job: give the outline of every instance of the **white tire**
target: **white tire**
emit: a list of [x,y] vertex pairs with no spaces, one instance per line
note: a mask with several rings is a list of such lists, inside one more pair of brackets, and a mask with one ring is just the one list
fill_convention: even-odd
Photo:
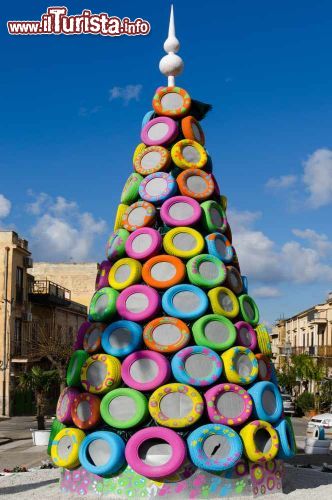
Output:
[[305,454],[322,454],[326,455],[329,454],[329,450],[328,448],[318,447],[309,446],[305,446],[305,450],[304,448]]
[[311,447],[317,447],[326,449],[330,448],[331,440],[328,439],[324,440],[320,440],[310,437],[312,438],[306,438],[305,445]]

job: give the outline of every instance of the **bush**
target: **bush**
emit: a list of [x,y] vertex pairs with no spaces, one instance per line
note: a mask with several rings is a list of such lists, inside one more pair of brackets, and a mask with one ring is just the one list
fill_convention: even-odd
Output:
[[313,394],[309,392],[306,391],[299,395],[296,401],[296,406],[297,410],[301,410],[302,414],[314,408],[315,406],[315,399]]

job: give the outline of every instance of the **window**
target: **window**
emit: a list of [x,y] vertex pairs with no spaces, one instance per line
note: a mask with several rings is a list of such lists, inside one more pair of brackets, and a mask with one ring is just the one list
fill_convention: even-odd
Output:
[[22,321],[19,317],[15,319],[14,332],[14,354],[17,355],[21,355],[22,353]]
[[23,268],[19,267],[17,267],[16,270],[16,302],[21,303],[23,302]]

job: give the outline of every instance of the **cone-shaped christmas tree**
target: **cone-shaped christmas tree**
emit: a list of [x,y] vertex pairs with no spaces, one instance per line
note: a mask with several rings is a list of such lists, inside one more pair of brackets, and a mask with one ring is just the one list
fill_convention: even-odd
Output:
[[88,320],[81,327],[67,373],[67,387],[60,397],[50,443],[51,456],[56,465],[69,469],[82,465],[86,471],[103,477],[118,474],[127,466],[141,476],[160,480],[176,475],[186,462],[191,472],[196,468],[214,473],[232,469],[257,464],[255,471],[259,475],[262,467],[273,472],[274,459],[292,456],[296,447],[290,423],[283,417],[282,399],[275,379],[268,332],[259,322],[259,311],[247,288],[247,280],[241,273],[226,215],[227,199],[221,195],[212,171],[212,162],[205,148],[205,138],[200,122],[210,107],[192,99],[186,90],[175,86],[174,77],[182,71],[183,63],[177,52],[179,47],[172,13],[168,38],[164,46],[168,54],[161,60],[160,70],[169,77],[168,86],[158,88],[152,100],[153,109],[143,119],[140,144],[135,150],[133,160],[134,169],[124,187],[116,217],[114,230],[107,243],[107,260],[100,265]]

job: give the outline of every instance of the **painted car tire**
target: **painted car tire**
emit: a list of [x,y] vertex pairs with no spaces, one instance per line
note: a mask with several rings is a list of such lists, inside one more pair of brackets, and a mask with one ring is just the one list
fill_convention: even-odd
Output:
[[237,295],[243,293],[243,286],[241,274],[239,272],[236,267],[232,266],[227,266],[226,269],[227,273],[226,275],[225,286],[231,290]]
[[[142,271],[142,277],[146,284],[154,288],[161,289],[165,289],[182,282],[186,275],[186,268],[182,261],[178,257],[167,255],[158,255],[147,260],[143,266]],[[162,279],[166,273],[167,279]],[[153,274],[157,272],[157,276]]]
[[[247,385],[252,383],[257,378],[258,372],[258,363],[252,351],[246,348],[239,346],[235,346],[222,353],[221,357],[223,361],[224,368],[224,372],[228,381],[231,383],[242,385]],[[247,375],[242,375],[236,370],[237,358],[246,356],[251,364],[250,373]],[[246,374],[248,371],[246,369]]]
[[184,138],[195,141],[199,143],[204,146],[205,142],[205,136],[202,128],[199,122],[192,116],[187,116],[181,120],[181,127]]
[[[134,284],[138,283],[141,279],[141,275],[142,267],[141,263],[134,259],[130,258],[123,258],[116,261],[113,265],[110,271],[109,276],[109,285],[114,289],[120,291]],[[121,281],[117,275],[121,267],[129,268],[129,274],[126,272],[125,280]]]
[[[195,285],[205,288],[212,288],[222,284],[226,277],[226,269],[224,264],[216,257],[212,255],[206,254],[201,254],[190,259],[186,264],[188,277],[190,282]],[[213,267],[213,273],[211,267]]]
[[149,110],[151,111],[146,112],[142,120],[141,129],[153,118],[155,113],[154,110]]
[[58,433],[62,430],[66,428],[66,426],[60,422],[57,418],[54,418],[51,425],[50,434],[47,450],[47,453],[50,457],[51,455],[51,449],[53,442],[53,441]]
[[[232,291],[225,287],[217,287],[208,291],[208,295],[210,300],[212,310],[215,314],[219,314],[231,319],[237,317],[239,313],[239,305],[238,300],[236,296]],[[219,296],[222,295],[222,297]]]
[[[203,146],[197,142],[192,140],[184,139],[174,144],[171,150],[171,156],[173,161],[175,165],[182,169],[190,169],[197,168],[195,169],[203,168],[206,166],[208,159],[206,151]],[[192,159],[195,161],[191,161],[192,155],[189,156],[190,159],[186,158],[183,153],[187,148],[194,149],[195,151],[195,158]]]
[[[128,440],[125,451],[126,460],[130,466],[136,473],[149,478],[161,478],[169,476],[177,472],[184,462],[186,458],[186,447],[184,442],[180,436],[174,431],[170,429],[158,427],[150,427],[138,431]],[[172,457],[164,464],[156,466],[148,465],[139,458],[138,452],[143,443],[149,440],[153,440],[156,439],[161,439],[167,442],[172,447]]]
[[233,248],[226,236],[215,231],[214,233],[207,235],[205,239],[206,241],[207,247],[209,254],[213,255],[218,258],[226,264],[232,262],[233,256]]
[[139,143],[141,144],[138,144],[134,151],[133,158],[132,157],[133,165],[135,165],[135,163],[136,157],[146,149],[146,145],[143,143]]
[[[160,234],[157,230],[150,228],[141,228],[131,233],[125,245],[126,252],[129,257],[139,260],[144,260],[158,253],[162,245],[162,238]],[[143,238],[150,240],[148,246],[145,245],[141,251],[138,251],[140,247],[140,244]],[[137,237],[140,240],[136,240]]]
[[[100,409],[102,418],[108,425],[117,429],[130,429],[140,424],[145,421],[149,413],[148,410],[148,402],[145,396],[140,392],[134,389],[126,388],[118,388],[105,395],[102,400]],[[124,397],[129,398],[134,401],[134,403],[136,410],[135,414],[130,418],[126,420],[122,417],[121,419],[115,418],[110,412],[110,403],[119,397]]]
[[257,339],[256,332],[252,326],[248,323],[244,321],[239,321],[234,325],[237,331],[237,345],[245,347],[253,351],[257,348]]
[[107,242],[106,247],[106,255],[109,261],[113,261],[124,256],[125,254],[125,245],[128,238],[130,234],[126,229],[121,228],[111,234]]
[[[125,463],[125,444],[122,438],[114,432],[104,431],[97,431],[88,435],[81,444],[79,451],[79,458],[82,465],[86,471],[101,476],[106,476],[118,472]],[[105,464],[97,466],[91,463],[92,458],[90,458],[89,447],[94,440],[102,440],[106,441],[111,451],[109,459]]]
[[241,277],[243,285],[243,292],[244,294],[248,294],[248,278],[246,276],[242,275]]
[[[198,318],[204,314],[208,307],[208,300],[206,294],[199,288],[193,285],[185,284],[179,284],[181,285],[176,285],[168,289],[164,294],[162,298],[162,305],[163,309],[167,315],[173,316],[180,319],[190,320],[194,320]],[[184,293],[188,293],[188,292],[195,295],[198,299],[198,303],[196,308],[192,310],[185,310],[181,309],[173,304],[173,300],[177,294]]]
[[[146,351],[136,351],[124,359],[121,372],[122,378],[125,384],[129,387],[143,392],[153,390],[166,383],[170,376],[171,372],[169,361],[166,357],[159,353],[145,350]],[[154,362],[155,367],[157,367],[157,374],[152,378],[144,382],[139,381],[132,376],[131,372],[133,363],[141,360],[146,360]]]
[[114,222],[113,232],[115,232],[122,227],[122,220],[125,213],[128,208],[129,208],[128,205],[120,203],[117,209],[117,210],[115,218],[115,224]]
[[[186,346],[189,342],[191,338],[189,327],[182,321],[176,318],[172,317],[163,316],[155,319],[149,322],[144,328],[143,335],[143,339],[145,344],[149,349],[157,352],[166,353],[171,353],[176,352]],[[177,329],[179,334],[175,342],[162,344],[155,339],[154,336],[155,330],[164,326],[166,326],[166,330],[168,324],[172,330]],[[164,336],[167,338],[167,335]]]
[[[108,287],[104,287],[96,292],[92,297],[89,309],[89,317],[91,317],[93,321],[100,322],[106,322],[110,321],[116,312],[116,302],[119,295],[119,292]],[[98,301],[105,295],[108,301],[106,307],[102,306],[99,310]]]
[[220,203],[224,211],[225,212],[226,212],[228,204],[228,200],[226,196],[224,195],[220,195]]
[[108,286],[108,275],[111,268],[111,264],[108,260],[97,264],[97,272],[95,284],[95,291],[97,291],[103,288]]
[[66,374],[66,382],[68,387],[81,387],[81,381],[80,376],[81,368],[85,362],[88,357],[87,351],[83,350],[76,350],[72,355],[69,362]]
[[57,404],[56,411],[56,417],[61,423],[68,424],[72,424],[71,411],[71,407],[76,397],[80,392],[77,388],[71,387],[66,387],[60,394]]
[[[163,202],[167,199],[175,194],[177,190],[177,185],[175,180],[171,174],[164,172],[157,172],[147,176],[142,181],[139,187],[139,193],[141,198],[145,201],[157,204],[159,204]],[[161,179],[162,186],[157,191],[156,184],[156,179]],[[154,186],[151,194],[151,186],[153,182]]]
[[[254,414],[257,419],[272,423],[276,423],[280,418],[282,414],[283,410],[283,401],[279,389],[272,382],[266,381],[261,381],[254,384],[248,391],[253,401],[254,407]],[[273,394],[274,399],[274,403],[270,403],[274,408],[269,412],[264,405],[264,393],[268,391]]]
[[258,379],[262,381],[270,381],[272,377],[272,369],[270,359],[265,355],[261,353],[255,355],[256,358],[258,362]]
[[[215,383],[220,377],[222,373],[222,365],[220,357],[218,354],[209,348],[202,346],[189,346],[177,352],[173,357],[171,363],[172,372],[174,377],[177,382],[197,387],[203,387]],[[185,365],[190,357],[195,355],[204,356],[210,361],[212,369],[208,376],[200,377],[194,377],[189,374]]]
[[[131,321],[123,320],[119,320],[108,325],[104,331],[102,337],[102,347],[105,352],[113,356],[121,358],[126,356],[130,354],[136,350],[141,346],[142,340],[142,327],[136,323]],[[110,339],[114,334],[115,336],[119,333],[118,339],[115,337],[116,342],[121,342],[121,337],[127,341],[127,343],[124,343],[119,347],[113,345]],[[129,339],[124,335],[123,330],[129,333]]]
[[[218,423],[231,426],[237,426],[242,424],[250,418],[253,406],[252,400],[247,391],[240,386],[236,384],[223,383],[215,386],[210,389],[204,394],[209,418],[212,423]],[[243,405],[241,412],[237,415],[232,415],[232,417],[225,416],[218,408],[218,401],[223,395],[233,393],[237,398],[241,398]],[[225,406],[229,404],[226,399]]]
[[[137,229],[144,227],[153,225],[156,215],[156,210],[153,204],[149,203],[145,201],[138,201],[128,207],[122,218],[122,226],[130,232],[132,232]],[[143,210],[145,215],[141,214],[135,224],[132,218],[133,212],[142,211]]]
[[202,221],[204,226],[207,231],[213,232],[218,231],[223,232],[226,228],[227,224],[227,220],[226,215],[223,209],[220,204],[213,200],[204,201],[201,205],[202,213]]
[[[141,138],[142,142],[149,146],[162,145],[166,145],[175,140],[178,134],[178,124],[171,118],[162,116],[150,120],[143,128],[141,132]],[[161,134],[160,131],[158,138],[154,132],[151,137],[151,129],[162,124],[163,126],[163,130]]]
[[[190,456],[193,463],[199,468],[208,471],[220,472],[232,468],[240,459],[242,454],[243,448],[242,442],[238,434],[234,430],[227,426],[220,424],[206,424],[196,429],[188,436],[187,441]],[[221,436],[223,440],[226,439],[229,446],[229,450],[227,458],[219,458],[221,459],[210,458],[205,454],[204,447],[205,441],[213,435]],[[219,443],[219,448],[221,447]]]
[[[215,314],[208,314],[198,319],[192,326],[192,331],[196,344],[199,345],[205,346],[217,351],[223,351],[228,349],[234,345],[236,338],[236,330],[233,324],[230,320],[223,316]],[[222,329],[227,329],[227,337],[220,342],[218,342],[214,339],[210,340],[207,336],[206,330],[209,324],[215,322],[220,324]]]
[[83,343],[84,350],[88,353],[91,354],[97,353],[101,348],[101,337],[103,332],[106,327],[106,324],[100,323],[92,323],[88,330],[86,331]]
[[73,346],[73,350],[82,350],[83,348],[83,343],[84,337],[86,330],[90,327],[91,323],[88,321],[84,321],[80,326],[77,333],[75,341]]
[[[266,462],[274,459],[278,453],[279,447],[279,439],[276,430],[272,427],[270,423],[260,420],[254,420],[243,427],[239,433],[243,443],[244,448],[244,452],[248,459],[254,462]],[[271,441],[271,446],[268,452],[263,452],[258,449],[256,445],[255,438],[256,432],[260,430],[264,430],[270,435]]]
[[[81,370],[81,383],[85,390],[94,394],[103,394],[116,388],[121,383],[121,363],[117,358],[106,354],[95,354],[87,359]],[[97,385],[93,380],[89,379],[89,369],[94,363],[98,363],[98,365],[102,367],[104,376],[99,378]]]
[[[82,430],[73,428],[65,428],[60,431],[55,437],[52,443],[51,450],[51,457],[54,464],[58,467],[62,467],[68,469],[72,469],[77,467],[80,465],[79,454],[79,449],[85,437],[85,434]],[[64,438],[66,442],[65,449],[66,447],[67,456],[63,457],[61,452],[61,444],[59,444]],[[70,441],[69,447],[68,445],[68,441]]]
[[261,353],[267,355],[265,356],[271,357],[272,355],[272,348],[269,334],[264,324],[258,324],[255,329],[257,334],[258,347]]
[[139,173],[133,172],[128,178],[123,188],[120,200],[123,204],[129,205],[136,202],[139,196],[139,187],[141,182],[143,178]]
[[[203,201],[211,197],[213,193],[215,188],[213,180],[211,175],[202,170],[198,169],[188,169],[181,172],[178,176],[176,180],[180,191],[182,195],[190,197],[195,199],[199,201]],[[193,185],[192,189],[188,184],[194,180],[191,178],[196,178],[196,192]]]
[[[163,246],[167,254],[176,256],[181,258],[188,259],[202,253],[204,246],[204,240],[201,234],[197,231],[191,228],[185,227],[177,227],[168,231],[165,235],[163,241]],[[177,238],[181,238],[181,235],[185,235],[186,238],[191,249],[183,248],[179,247],[179,244],[176,244]]]
[[[189,94],[185,90],[181,88],[176,86],[170,87],[159,87],[156,92],[153,98],[152,104],[155,112],[159,115],[164,116],[169,116],[175,118],[180,118],[187,114],[190,108],[191,104],[191,99]],[[182,102],[180,106],[172,108],[167,108],[163,103],[164,98],[168,94],[177,94],[182,97]]]
[[[201,209],[199,203],[195,200],[191,198],[184,196],[174,196],[170,198],[163,203],[160,210],[160,216],[162,220],[167,226],[171,227],[186,226],[190,226],[194,225],[200,221],[201,215]],[[175,214],[174,212],[173,216],[171,212],[175,205],[179,205],[176,215],[178,216],[179,211],[182,215],[186,209],[189,209],[190,214],[183,218],[176,218]]]
[[[259,321],[259,311],[257,306],[255,302],[249,295],[245,294],[243,294],[238,297],[240,309],[240,312],[243,319],[245,321],[253,326],[257,325]],[[250,308],[253,314],[249,314],[247,310],[246,309],[246,305]]]
[[[98,396],[86,392],[78,395],[74,400],[73,404],[71,408],[71,412],[72,420],[75,426],[83,430],[87,430],[97,426],[100,421],[100,400]],[[79,411],[79,407],[80,403],[87,403],[89,407],[89,417],[83,420],[80,415]]]
[[170,164],[171,160],[171,155],[169,151],[165,148],[161,146],[151,146],[146,148],[145,148],[135,156],[134,167],[137,172],[143,176],[146,176],[153,173],[166,170]]
[[279,450],[277,456],[278,459],[290,459],[296,455],[296,442],[295,442],[293,430],[288,420],[282,420],[276,425],[275,430],[277,431],[279,440]]
[[[133,285],[122,291],[118,297],[116,305],[119,315],[126,320],[142,322],[141,321],[149,320],[149,319],[156,314],[159,309],[160,305],[160,297],[157,291],[152,288],[145,285]],[[136,312],[128,309],[127,304],[128,300],[132,295],[136,295],[136,299],[131,298],[131,302],[135,301],[138,297],[143,295],[147,298],[147,305]]]
[[[154,421],[160,425],[165,427],[176,428],[183,428],[195,424],[201,417],[204,410],[204,403],[201,396],[197,390],[187,385],[176,383],[171,383],[162,386],[155,390],[150,397],[149,402],[149,412]],[[171,394],[179,394],[191,399],[192,407],[188,413],[184,416],[180,416],[179,418],[173,417],[169,417],[164,413],[162,412],[161,403],[162,399]]]

